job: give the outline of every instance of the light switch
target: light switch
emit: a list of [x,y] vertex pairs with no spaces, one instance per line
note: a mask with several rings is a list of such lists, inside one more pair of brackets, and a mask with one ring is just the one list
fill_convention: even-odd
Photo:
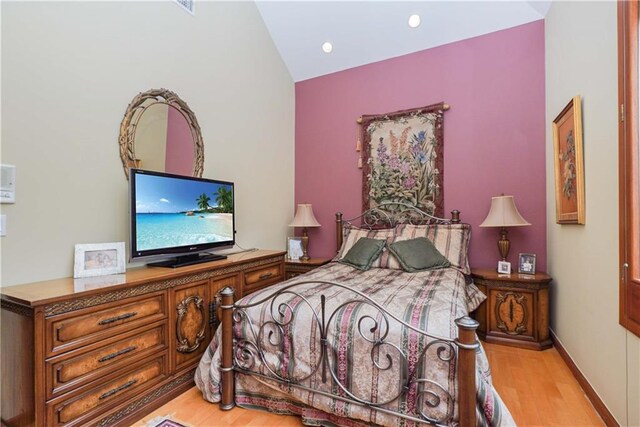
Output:
[[6,216],[7,215],[4,214],[0,215],[0,236],[6,236]]

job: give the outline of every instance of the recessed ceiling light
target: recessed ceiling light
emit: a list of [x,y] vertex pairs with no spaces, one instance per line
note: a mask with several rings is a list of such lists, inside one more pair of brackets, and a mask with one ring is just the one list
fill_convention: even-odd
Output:
[[331,53],[333,48],[332,44],[330,42],[326,42],[322,44],[322,50],[326,53]]
[[408,20],[408,24],[411,28],[415,28],[419,26],[421,22],[421,19],[419,15],[418,14],[414,14],[410,16]]

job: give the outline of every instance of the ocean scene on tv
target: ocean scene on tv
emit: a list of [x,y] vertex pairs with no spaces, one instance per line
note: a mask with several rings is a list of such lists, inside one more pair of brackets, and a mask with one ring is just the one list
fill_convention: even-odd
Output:
[[201,181],[141,174],[136,177],[136,233],[137,251],[149,250],[233,240],[233,186]]

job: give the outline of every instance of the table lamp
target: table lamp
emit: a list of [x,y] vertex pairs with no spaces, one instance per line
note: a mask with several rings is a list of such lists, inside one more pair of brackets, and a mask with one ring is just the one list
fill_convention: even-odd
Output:
[[480,227],[500,227],[500,238],[498,241],[498,247],[502,261],[506,261],[510,248],[510,242],[507,237],[507,227],[524,226],[532,225],[521,216],[516,207],[513,196],[502,196],[492,197],[490,211]]
[[296,213],[294,219],[289,225],[291,227],[303,227],[303,232],[302,241],[303,255],[300,259],[303,261],[309,261],[308,251],[307,251],[309,239],[307,232],[307,227],[320,227],[320,225],[314,216],[311,204],[298,204]]

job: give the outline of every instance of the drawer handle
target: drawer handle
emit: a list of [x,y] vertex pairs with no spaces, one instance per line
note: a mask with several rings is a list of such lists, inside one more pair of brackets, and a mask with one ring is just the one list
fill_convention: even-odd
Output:
[[109,397],[133,385],[137,383],[138,381],[137,379],[133,379],[120,386],[102,394],[99,398],[101,400]]
[[115,322],[133,317],[137,315],[139,313],[135,312],[129,312],[131,313],[126,313],[118,316],[102,320],[97,324],[102,325],[106,325]]
[[122,355],[133,351],[137,349],[137,346],[131,346],[113,353],[105,356],[99,359],[98,362],[104,362],[115,358]]
[[259,276],[259,279],[262,280],[269,278],[273,276],[273,272],[268,272],[270,273],[266,273]]

